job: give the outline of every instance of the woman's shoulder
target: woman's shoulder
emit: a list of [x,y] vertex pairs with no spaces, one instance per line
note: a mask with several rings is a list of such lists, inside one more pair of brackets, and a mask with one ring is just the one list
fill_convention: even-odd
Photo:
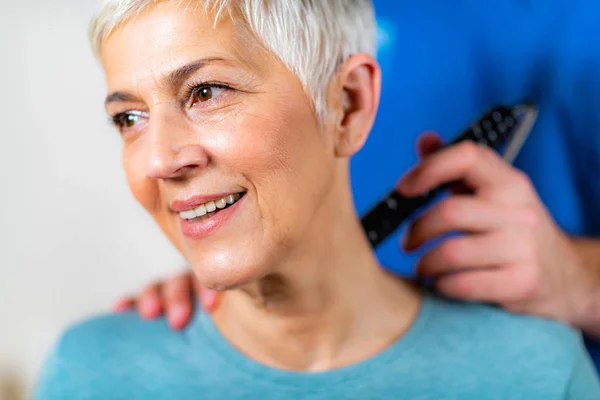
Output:
[[98,315],[75,323],[63,332],[44,363],[37,384],[37,399],[57,399],[66,393],[84,393],[88,390],[95,390],[130,379],[135,380],[140,368],[159,374],[161,369],[170,368],[165,361],[185,355],[189,349],[190,328],[175,332],[169,327],[165,319],[161,318],[149,321],[141,318],[134,312]]
[[177,340],[178,334],[169,328],[164,318],[158,318],[154,320],[144,320],[134,312],[125,312],[123,313],[110,313],[98,315],[74,323],[63,332],[56,347],[56,352],[60,355],[67,358],[75,358],[83,354],[89,356],[97,355],[101,356],[104,351],[116,351],[122,349],[133,349],[153,344],[157,344],[166,340]]
[[450,300],[428,293],[425,297],[425,329],[421,330],[424,341],[421,348],[427,358],[436,360],[441,365],[453,364],[452,370],[458,374],[466,371],[481,384],[509,392],[515,389],[526,398],[541,398],[538,394],[549,393],[578,393],[576,397],[568,396],[564,398],[600,398],[600,387],[597,374],[585,347],[581,333],[571,327],[556,321],[507,312],[494,306]]
[[570,357],[584,346],[580,332],[573,328],[558,321],[521,314],[507,312],[495,306],[478,303],[456,301],[435,295],[427,295],[427,300],[430,304],[432,317],[428,320],[440,329],[444,328],[450,335],[467,336],[472,345],[490,349],[501,351],[504,355],[511,351],[527,350],[530,355],[534,348],[544,352],[550,357]]
[[[443,393],[450,393],[461,398],[472,398],[475,393],[484,397],[491,394],[492,398],[513,399],[600,399],[600,387],[596,374],[584,347],[579,333],[567,326],[554,321],[508,313],[498,308],[486,305],[449,300],[434,294],[426,293],[421,311],[411,330],[405,336],[397,358],[397,371],[410,371],[416,381],[430,384],[431,390],[443,398]],[[399,375],[395,371],[392,376]]]
[[442,313],[446,316],[450,311],[455,318],[457,317],[475,321],[485,320],[489,323],[500,323],[508,329],[512,328],[517,325],[525,325],[530,328],[535,329],[539,327],[547,328],[552,327],[558,332],[569,335],[573,334],[576,330],[564,324],[554,320],[537,317],[527,314],[508,312],[497,306],[479,302],[471,302],[451,299],[432,292],[427,292],[424,296],[427,302],[431,304],[433,309],[438,313]]
[[497,365],[499,371],[519,371],[530,378],[549,379],[562,377],[565,385],[581,363],[591,366],[581,333],[568,325],[552,320],[508,312],[494,306],[474,303],[468,303],[450,300],[430,294],[427,298],[431,310],[428,324],[431,331],[441,334],[448,345],[456,347],[457,356],[472,357],[482,364]]

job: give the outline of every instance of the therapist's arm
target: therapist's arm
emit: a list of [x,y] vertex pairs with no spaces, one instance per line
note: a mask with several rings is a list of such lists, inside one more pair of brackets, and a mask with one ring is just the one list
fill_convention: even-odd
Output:
[[413,251],[436,239],[453,232],[464,232],[462,236],[447,238],[426,253],[418,262],[417,273],[424,277],[433,278],[438,292],[456,299],[497,304],[508,311],[559,320],[581,329],[590,336],[600,338],[600,240],[572,238],[558,226],[538,196],[532,183],[524,173],[503,162],[496,153],[486,148],[466,143],[435,152],[442,144],[438,136],[426,135],[420,141],[422,162],[403,177],[398,188],[404,195],[413,196],[425,193],[445,182],[463,181],[465,188],[427,210],[411,224],[403,244],[404,250]]

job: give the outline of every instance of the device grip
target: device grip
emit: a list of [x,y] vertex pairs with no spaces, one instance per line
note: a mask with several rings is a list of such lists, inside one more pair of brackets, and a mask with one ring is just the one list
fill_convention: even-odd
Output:
[[[362,217],[361,222],[364,230],[372,246],[375,247],[386,239],[408,218],[420,208],[426,205],[436,198],[440,194],[457,182],[451,182],[440,186],[420,196],[414,197],[406,197],[394,190],[390,191],[386,196]],[[512,108],[504,106],[498,106],[487,112],[466,130],[442,148],[445,148],[464,141],[472,141],[492,148],[497,150],[506,143],[517,128],[517,119]]]

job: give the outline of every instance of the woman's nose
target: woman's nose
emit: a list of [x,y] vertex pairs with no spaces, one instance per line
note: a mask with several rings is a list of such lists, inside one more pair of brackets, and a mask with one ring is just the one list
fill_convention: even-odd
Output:
[[147,177],[154,179],[167,179],[180,178],[195,171],[202,169],[209,163],[209,157],[205,148],[199,143],[195,143],[196,135],[180,123],[171,124],[167,123],[160,123],[149,129],[148,158],[148,162]]

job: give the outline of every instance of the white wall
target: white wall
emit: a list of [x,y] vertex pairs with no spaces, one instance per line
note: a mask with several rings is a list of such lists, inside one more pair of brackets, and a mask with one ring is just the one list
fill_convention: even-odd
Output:
[[183,266],[183,261],[129,194],[120,164],[120,140],[105,118],[102,101],[105,91],[103,76],[88,47],[86,28],[97,0],[0,0],[0,218],[0,400],[27,399],[42,360],[66,325],[94,313],[106,311],[119,294],[136,290],[150,279],[172,273]]

